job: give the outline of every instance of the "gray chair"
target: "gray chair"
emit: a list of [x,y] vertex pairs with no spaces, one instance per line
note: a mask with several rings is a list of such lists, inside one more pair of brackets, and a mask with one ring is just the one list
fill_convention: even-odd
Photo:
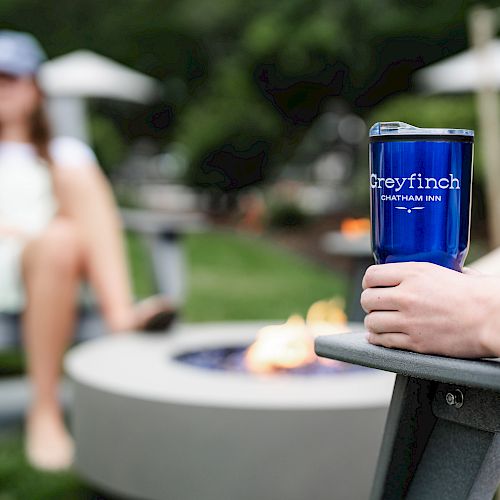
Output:
[[[102,336],[106,331],[106,327],[96,307],[82,307],[79,312],[76,331],[74,337],[75,342],[81,342]],[[21,318],[19,313],[0,313],[0,351],[5,350],[16,350],[21,348]]]
[[468,360],[426,355],[374,346],[366,341],[362,332],[332,336],[319,337],[316,341],[316,352],[321,356],[397,373],[393,395],[388,415],[370,500],[492,500],[500,480],[500,360]]

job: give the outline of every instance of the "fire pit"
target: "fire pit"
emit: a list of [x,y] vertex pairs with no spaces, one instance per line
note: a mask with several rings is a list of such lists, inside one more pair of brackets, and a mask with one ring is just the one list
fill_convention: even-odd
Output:
[[[318,364],[315,359],[293,370],[269,365],[266,355],[255,363],[244,356],[244,349],[254,341],[262,323],[224,323],[216,324],[182,325],[167,338],[138,335],[108,337],[87,343],[72,350],[66,358],[66,369],[74,385],[72,424],[77,445],[76,468],[81,475],[100,489],[122,496],[146,499],[205,500],[253,500],[257,498],[290,500],[357,499],[368,495],[394,379],[390,374],[344,364]],[[287,359],[303,356],[292,342]],[[272,341],[279,344],[282,331],[278,328]]]

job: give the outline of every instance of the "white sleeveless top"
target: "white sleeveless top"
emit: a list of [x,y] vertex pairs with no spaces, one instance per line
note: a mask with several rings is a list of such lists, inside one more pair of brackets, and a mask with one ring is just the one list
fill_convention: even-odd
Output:
[[[26,143],[0,142],[0,223],[16,227],[28,234],[36,236],[48,225],[57,212],[57,201],[54,196],[50,170],[47,164],[37,156],[34,146]],[[21,254],[26,241],[12,236],[4,236],[0,235],[0,312],[20,312],[25,305],[24,290],[21,274]],[[96,163],[96,157],[90,148],[79,140],[68,137],[62,137],[51,140],[49,151],[54,164],[59,168],[87,168]]]

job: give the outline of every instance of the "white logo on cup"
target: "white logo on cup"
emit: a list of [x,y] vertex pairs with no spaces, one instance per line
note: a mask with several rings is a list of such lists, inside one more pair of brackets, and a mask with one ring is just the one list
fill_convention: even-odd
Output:
[[422,210],[426,207],[419,206],[408,208],[410,207],[399,206],[394,207],[399,210],[404,210],[408,213],[410,213],[414,210]]
[[[430,177],[422,177],[422,174],[413,173],[407,177],[380,177],[373,172],[370,176],[370,186],[372,190],[379,190],[390,191],[380,195],[380,201],[384,202],[388,201],[397,202],[409,202],[413,206],[402,205],[394,206],[395,209],[404,211],[409,214],[415,211],[423,210],[426,206],[416,205],[419,202],[442,202],[442,194],[435,194],[435,190],[460,190],[460,180],[451,174],[445,177],[438,178]],[[408,193],[409,190],[416,190],[418,192]],[[404,189],[404,194],[399,192]]]
[[403,188],[408,189],[423,189],[427,190],[431,189],[460,190],[460,181],[451,172],[448,177],[443,177],[438,179],[433,177],[422,177],[422,174],[413,173],[408,177],[379,177],[374,172],[370,176],[370,185],[372,189],[394,189],[395,193],[401,191]]

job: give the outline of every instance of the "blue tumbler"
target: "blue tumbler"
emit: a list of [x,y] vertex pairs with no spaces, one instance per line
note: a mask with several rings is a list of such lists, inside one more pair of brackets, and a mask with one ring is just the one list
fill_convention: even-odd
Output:
[[370,189],[371,193],[371,231],[373,252],[376,263],[386,263],[410,261],[422,261],[434,263],[461,272],[469,247],[473,154],[474,132],[470,130],[420,128],[401,122],[386,122],[373,124],[369,134]]

